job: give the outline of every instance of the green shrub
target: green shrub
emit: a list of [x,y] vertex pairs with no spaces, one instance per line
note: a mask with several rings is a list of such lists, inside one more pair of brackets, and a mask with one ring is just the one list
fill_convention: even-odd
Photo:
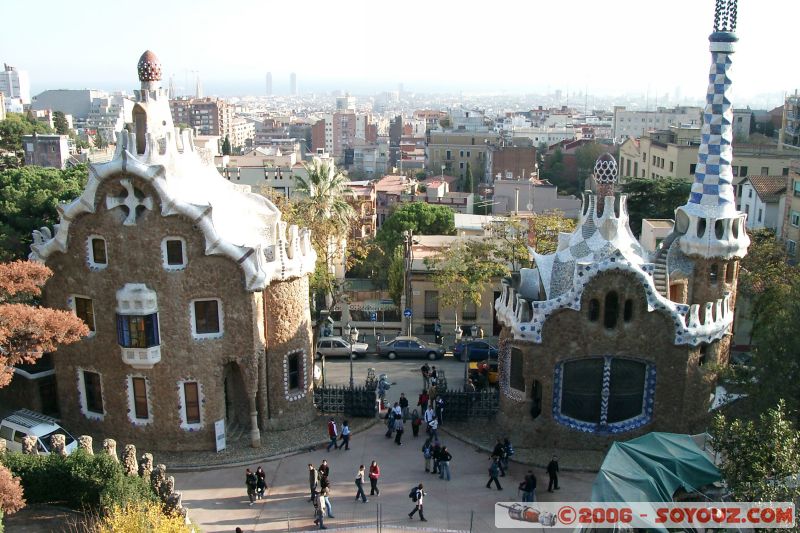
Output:
[[90,455],[80,449],[65,457],[56,454],[46,455],[26,455],[18,453],[6,453],[1,460],[15,475],[20,477],[27,503],[60,503],[75,509],[91,509],[103,511],[116,504],[123,506],[130,502],[155,501],[156,497],[147,480],[136,477],[125,476],[122,466],[107,455]]

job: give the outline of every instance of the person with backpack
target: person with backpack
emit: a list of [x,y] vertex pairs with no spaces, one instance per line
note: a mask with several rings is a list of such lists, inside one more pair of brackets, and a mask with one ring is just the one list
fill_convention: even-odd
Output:
[[432,455],[432,442],[430,438],[428,438],[423,445],[422,450],[425,462],[425,471],[426,473],[430,472],[431,463]]
[[486,485],[487,490],[491,488],[491,484],[493,481],[496,485],[498,491],[503,490],[499,482],[498,475],[500,471],[499,459],[496,457],[492,457],[492,462],[489,468],[489,474],[490,478]]
[[446,446],[441,447],[439,463],[440,469],[440,479],[446,479],[448,482],[451,479],[449,466],[452,456],[448,451]]
[[248,468],[246,470],[246,485],[247,493],[249,500],[249,505],[252,506],[256,498],[257,484],[257,478],[255,474]]
[[380,469],[377,461],[373,460],[370,466],[369,471],[369,477],[371,485],[371,496],[378,496],[380,492],[378,486],[378,482],[380,475]]
[[424,518],[423,509],[423,501],[425,494],[423,490],[423,485],[421,482],[419,485],[413,488],[409,494],[409,496],[415,504],[414,509],[408,515],[411,520],[414,514],[418,512],[420,517],[420,521],[428,521]]

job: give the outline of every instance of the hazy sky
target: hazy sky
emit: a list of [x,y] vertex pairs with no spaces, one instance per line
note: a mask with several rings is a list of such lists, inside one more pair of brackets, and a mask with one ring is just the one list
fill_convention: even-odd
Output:
[[[297,72],[300,91],[343,89],[355,92],[394,90],[401,81],[409,91],[447,91],[519,93],[560,89],[575,92],[588,88],[589,93],[674,93],[678,87],[684,96],[703,96],[710,62],[707,39],[713,23],[714,0],[495,1],[407,0],[400,2],[349,0],[265,0],[187,1],[3,0],[1,9],[0,60],[30,72],[33,94],[49,88],[133,89],[137,84],[135,64],[143,50],[150,48],[160,57],[166,78],[172,73],[176,86],[192,85],[193,71],[199,71],[207,94],[263,94],[266,72],[272,71],[274,92],[287,93],[290,72]],[[739,2],[738,33],[740,40],[731,71],[736,97],[791,91],[800,86],[795,25],[800,18],[800,0],[743,0]]]

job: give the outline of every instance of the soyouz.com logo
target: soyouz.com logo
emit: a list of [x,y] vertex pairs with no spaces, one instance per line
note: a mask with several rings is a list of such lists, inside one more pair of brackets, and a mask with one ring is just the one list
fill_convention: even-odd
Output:
[[498,502],[495,506],[495,526],[499,528],[542,528],[591,526],[596,527],[627,526],[638,528],[750,527],[759,528],[790,528],[796,524],[795,505],[790,502],[757,502],[749,503],[727,502],[543,502],[526,503],[515,502]]

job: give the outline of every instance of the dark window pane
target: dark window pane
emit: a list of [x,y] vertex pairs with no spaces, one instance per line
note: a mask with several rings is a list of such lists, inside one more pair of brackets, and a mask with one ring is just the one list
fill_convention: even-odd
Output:
[[184,394],[186,410],[186,422],[190,424],[195,424],[200,423],[200,413],[198,389],[198,384],[195,382],[186,382],[184,385]]
[[618,319],[619,305],[619,301],[617,293],[612,291],[607,294],[605,298],[604,321],[605,327],[610,329],[615,327]]
[[521,350],[517,348],[511,348],[511,354],[509,383],[510,387],[521,391],[525,391],[525,383],[523,371],[523,354]]
[[633,314],[633,302],[630,298],[625,300],[623,316],[625,322],[629,322],[632,318]]
[[144,378],[134,377],[132,379],[135,415],[136,419],[148,419],[148,407],[146,391],[146,382]]
[[97,264],[107,264],[106,245],[105,240],[100,238],[95,238],[91,240],[92,254],[93,262]]
[[183,244],[181,240],[166,240],[167,264],[170,265],[181,265],[184,263],[183,250]]
[[76,315],[84,321],[90,331],[95,331],[95,324],[93,308],[93,301],[87,298],[75,297],[75,309]]
[[646,368],[645,363],[623,359],[612,359],[611,364],[611,370],[610,393],[608,411],[608,423],[618,422],[634,418],[642,414],[644,397]]
[[291,354],[288,359],[288,387],[290,390],[300,388],[300,367],[299,354]]
[[602,358],[595,358],[564,363],[561,405],[561,413],[574,419],[589,422],[600,423],[602,379],[604,362]]
[[590,321],[597,321],[600,315],[600,305],[598,299],[591,299],[589,303],[589,317]]
[[84,371],[84,380],[87,410],[93,412],[103,414],[102,390],[101,388],[100,375],[93,372]]
[[195,325],[197,334],[219,333],[220,329],[219,320],[218,301],[214,300],[194,301],[195,315]]
[[117,328],[118,342],[120,346],[130,348],[147,348],[149,347],[159,345],[158,324],[157,314],[143,316],[133,315],[117,315]]
[[541,383],[537,380],[533,380],[531,394],[532,403],[531,408],[531,415],[534,420],[541,414],[542,400],[542,388]]

